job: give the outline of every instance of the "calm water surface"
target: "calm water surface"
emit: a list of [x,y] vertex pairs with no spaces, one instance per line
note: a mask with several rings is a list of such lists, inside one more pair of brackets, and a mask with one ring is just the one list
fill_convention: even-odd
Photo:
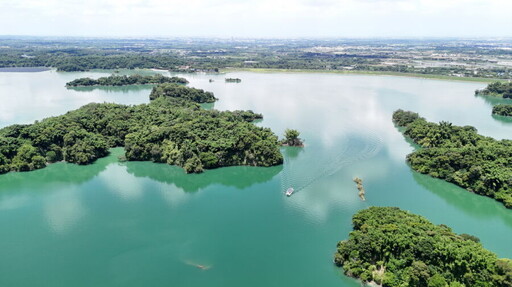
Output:
[[[213,91],[219,100],[213,107],[222,110],[249,109],[264,114],[265,119],[257,125],[269,127],[281,135],[286,128],[299,129],[306,142],[305,148],[283,148],[285,165],[271,168],[234,167],[211,170],[199,175],[186,175],[180,168],[145,162],[118,162],[123,149],[113,149],[111,155],[89,166],[58,163],[42,170],[26,173],[12,173],[0,176],[0,286],[361,286],[358,282],[345,276],[331,264],[337,241],[346,238],[351,228],[351,216],[359,210],[371,206],[396,206],[424,216],[435,223],[450,225],[456,232],[477,235],[486,247],[502,257],[512,258],[512,212],[493,200],[472,194],[453,185],[414,172],[405,164],[404,157],[414,149],[391,123],[391,113],[398,108],[413,110],[432,121],[448,120],[458,125],[474,125],[482,134],[498,138],[512,138],[512,122],[490,115],[495,100],[473,96],[474,90],[486,86],[481,84],[399,77],[293,73],[267,74],[241,72],[224,75],[185,75],[191,86]],[[48,116],[58,115],[90,102],[146,103],[151,88],[147,86],[126,88],[86,89],[67,90],[63,85],[68,81],[85,76],[97,77],[107,75],[103,72],[67,73],[46,71],[37,73],[0,73],[0,127],[15,123],[29,123]],[[364,179],[367,202],[361,202],[352,179],[355,175]],[[299,191],[288,199],[281,192],[292,185]],[[224,83],[224,77],[240,77],[241,83]],[[197,269],[196,264],[207,266],[207,270]]]

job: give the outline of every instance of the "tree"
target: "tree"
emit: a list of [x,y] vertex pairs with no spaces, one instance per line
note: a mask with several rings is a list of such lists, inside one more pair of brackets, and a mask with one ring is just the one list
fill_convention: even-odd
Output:
[[447,285],[447,283],[443,276],[442,276],[439,274],[435,274],[435,275],[431,277],[428,281],[428,287],[446,287]]
[[10,166],[9,165],[6,157],[1,153],[0,154],[0,174],[8,172],[10,170]]
[[29,171],[41,168],[45,166],[45,162],[44,158],[38,153],[36,148],[29,144],[23,144],[18,150],[16,156],[12,159],[11,168],[16,171]]
[[303,143],[301,139],[299,138],[300,132],[296,130],[292,129],[286,129],[285,132],[285,138],[283,142],[285,144],[289,146],[303,146]]

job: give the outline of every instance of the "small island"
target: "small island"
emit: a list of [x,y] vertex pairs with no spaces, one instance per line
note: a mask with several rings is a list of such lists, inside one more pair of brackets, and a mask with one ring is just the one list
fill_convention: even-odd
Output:
[[304,145],[302,139],[299,138],[300,132],[296,130],[292,129],[286,129],[285,132],[285,139],[281,140],[283,141],[281,142],[283,146],[288,146],[303,147]]
[[237,78],[225,78],[225,82],[230,83],[240,83],[241,81],[241,79]]
[[124,146],[126,161],[150,161],[180,166],[188,173],[198,173],[206,169],[236,165],[259,166],[274,166],[283,163],[283,158],[279,150],[280,144],[277,137],[270,129],[259,127],[250,122],[262,116],[249,111],[231,111],[204,110],[198,104],[216,100],[212,93],[175,84],[165,84],[153,88],[150,103],[132,106],[109,103],[92,103],[60,116],[48,118],[28,125],[13,125],[0,129],[0,174],[12,171],[28,171],[43,168],[49,163],[63,161],[79,164],[89,164],[109,154],[109,148]]
[[101,77],[97,79],[86,78],[82,78],[76,79],[70,82],[66,83],[66,87],[77,87],[100,86],[117,86],[138,85],[159,84],[168,83],[187,84],[188,82],[185,78],[177,77],[170,77],[164,76],[160,74],[145,76],[136,74],[137,75],[123,76],[113,75],[106,77]]
[[492,110],[492,114],[495,115],[503,116],[512,117],[512,104],[501,104],[494,106]]
[[342,267],[346,275],[357,278],[373,286],[378,285],[387,287],[410,286],[447,287],[480,286],[497,287],[512,286],[512,259],[498,259],[496,254],[484,248],[477,237],[466,234],[456,234],[446,225],[434,225],[425,218],[394,207],[371,207],[356,213],[353,217],[353,231],[349,234],[349,238],[338,243],[336,252],[334,256],[334,262],[337,266]]
[[451,123],[442,121],[439,124],[428,122],[417,114],[409,111],[397,110],[393,115],[393,122],[397,125],[404,128],[403,134],[411,139],[422,148],[406,156],[407,161],[415,171],[448,181],[477,194],[490,197],[501,202],[508,208],[512,208],[512,140],[496,140],[492,138],[479,135],[474,127],[468,126],[461,127],[452,125]]
[[476,90],[475,93],[477,95],[482,95],[498,97],[503,98],[507,98],[512,99],[512,82],[494,82],[492,83],[491,83],[485,88],[481,90]]

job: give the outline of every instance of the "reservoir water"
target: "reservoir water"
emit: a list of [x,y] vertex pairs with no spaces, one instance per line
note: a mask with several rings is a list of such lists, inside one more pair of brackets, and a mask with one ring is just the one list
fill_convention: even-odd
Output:
[[[0,286],[355,286],[360,286],[359,282],[346,276],[331,263],[337,241],[346,239],[351,229],[351,216],[359,210],[371,206],[396,206],[424,216],[436,224],[446,224],[458,233],[467,233],[479,237],[484,246],[502,257],[512,258],[512,212],[493,200],[470,193],[451,184],[413,172],[405,162],[405,157],[414,148],[391,123],[391,114],[398,108],[414,111],[431,121],[447,120],[457,125],[473,125],[483,134],[497,138],[512,138],[512,121],[490,116],[492,107],[498,100],[474,96],[474,89],[483,88],[486,84],[401,77],[305,73],[262,73],[235,72],[220,75],[184,74],[191,86],[211,91],[220,99],[212,107],[221,110],[250,109],[265,116],[257,125],[269,127],[281,136],[286,128],[298,129],[305,140],[305,148],[282,148],[286,164],[271,168],[233,167],[210,170],[202,174],[187,175],[178,167],[146,162],[118,162],[123,149],[113,149],[111,155],[88,166],[58,163],[38,171],[0,175]],[[52,70],[34,73],[14,72],[0,73],[0,127],[15,123],[28,123],[71,110],[90,102],[147,103],[151,86],[69,90],[64,87],[65,83],[76,78],[105,76],[109,72],[60,73]],[[360,201],[355,183],[351,180],[356,176],[363,179],[366,192],[366,201]],[[282,193],[291,185],[298,191],[289,198]],[[225,77],[242,78],[242,83],[225,83]]]

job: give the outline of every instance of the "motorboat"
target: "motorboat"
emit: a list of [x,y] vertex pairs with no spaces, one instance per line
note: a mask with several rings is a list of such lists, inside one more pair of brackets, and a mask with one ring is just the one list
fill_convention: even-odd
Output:
[[294,193],[294,189],[291,187],[289,188],[288,188],[286,192],[285,191],[286,196],[290,196]]

